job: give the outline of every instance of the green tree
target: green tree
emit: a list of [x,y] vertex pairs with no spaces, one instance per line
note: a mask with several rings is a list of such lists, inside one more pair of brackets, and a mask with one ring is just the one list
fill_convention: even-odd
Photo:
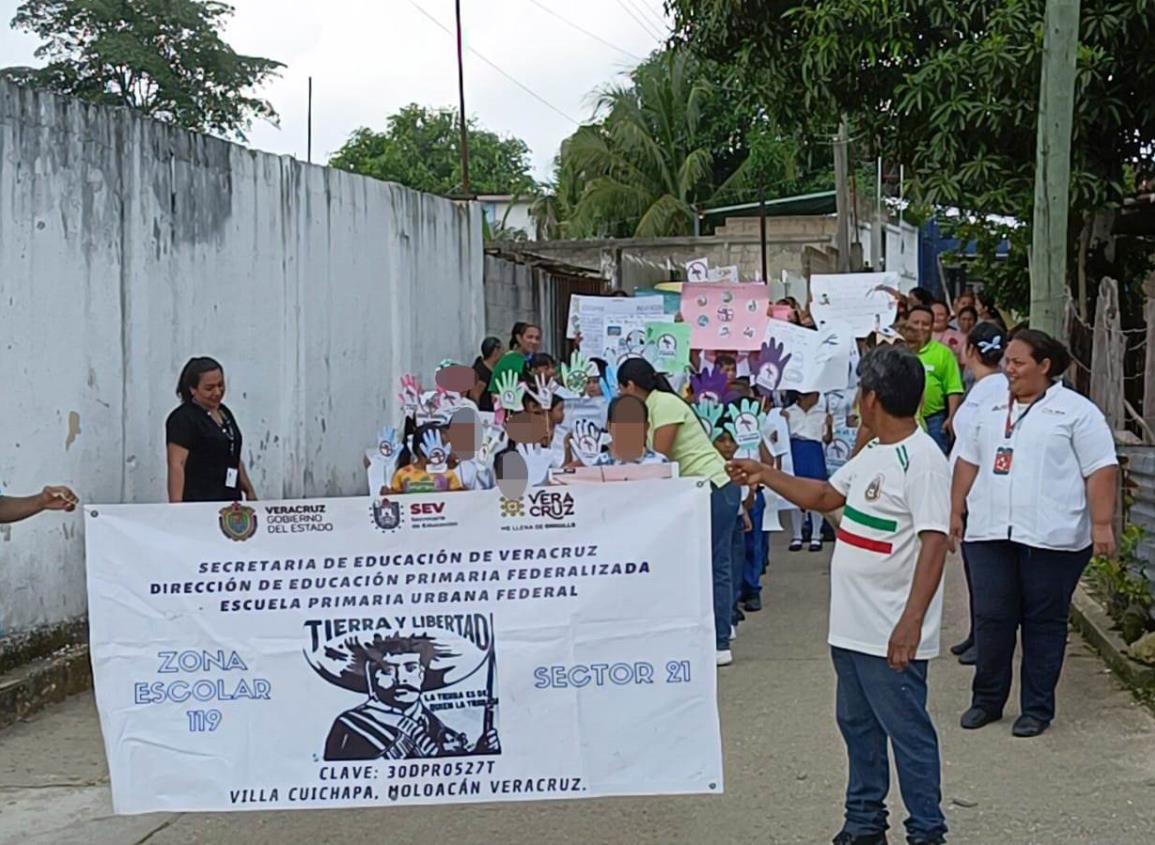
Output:
[[275,121],[276,113],[269,103],[254,95],[254,90],[276,74],[283,65],[270,59],[239,55],[220,37],[220,29],[234,10],[228,4],[195,0],[27,0],[18,9],[11,25],[43,40],[35,56],[47,63],[41,68],[11,68],[1,72],[9,79],[102,104],[126,106],[148,115],[189,129],[242,138],[255,117]]
[[627,84],[607,87],[598,94],[594,120],[562,143],[552,182],[533,207],[540,237],[651,236],[691,234],[696,207],[738,203],[810,190],[829,189],[833,184],[830,148],[809,146],[779,126],[737,80],[728,65],[696,57],[686,50],[660,50],[633,70]]
[[[430,109],[412,103],[388,118],[383,133],[364,128],[357,129],[330,161],[331,166],[356,173],[398,183],[414,189],[442,195],[459,194],[462,189],[459,124],[456,110]],[[512,137],[504,138],[480,127],[471,119],[469,125],[470,179],[473,193],[527,195],[534,191],[528,147],[523,140]]]
[[[671,0],[677,37],[699,55],[731,62],[737,75],[779,121],[813,134],[831,134],[841,114],[848,117],[861,150],[907,166],[909,195],[920,203],[959,206],[968,222],[964,230],[990,244],[1004,222],[991,222],[997,214],[1028,223],[1032,216],[1038,94],[1040,79],[1044,0],[894,0],[885,3],[862,0]],[[1155,139],[1155,60],[1149,48],[1155,24],[1155,0],[1083,0],[1072,160],[1072,277],[1089,259],[1079,251],[1081,231],[1122,203],[1129,172],[1150,176]],[[1019,250],[1010,261],[988,266],[1013,306],[1024,307],[1026,256]],[[1029,244],[1029,227],[1016,229],[1014,241]]]

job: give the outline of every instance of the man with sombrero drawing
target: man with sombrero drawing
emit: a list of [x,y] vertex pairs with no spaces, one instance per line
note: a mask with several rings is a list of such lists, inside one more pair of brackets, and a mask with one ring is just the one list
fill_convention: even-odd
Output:
[[327,737],[324,756],[326,760],[400,759],[501,753],[496,731],[490,726],[474,745],[465,734],[447,727],[422,700],[422,692],[443,687],[445,676],[452,667],[433,669],[433,663],[457,656],[427,635],[381,637],[378,633],[370,640],[350,639],[345,642],[346,666],[338,676],[326,675],[326,679],[346,688],[368,694],[368,700],[337,717]]

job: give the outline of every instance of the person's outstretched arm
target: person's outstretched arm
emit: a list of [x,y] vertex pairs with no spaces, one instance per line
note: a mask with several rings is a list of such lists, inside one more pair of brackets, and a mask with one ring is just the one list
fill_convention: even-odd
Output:
[[0,523],[6,524],[21,521],[36,515],[46,510],[74,511],[79,500],[70,488],[63,486],[50,486],[45,488],[38,494],[25,497],[0,496]]

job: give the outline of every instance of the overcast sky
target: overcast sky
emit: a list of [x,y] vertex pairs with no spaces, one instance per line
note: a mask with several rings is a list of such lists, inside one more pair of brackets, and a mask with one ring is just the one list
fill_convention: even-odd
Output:
[[[260,149],[306,157],[307,77],[314,77],[314,161],[324,160],[359,126],[382,128],[387,116],[407,103],[457,107],[455,46],[452,37],[419,11],[419,7],[453,31],[454,0],[231,0],[237,11],[226,32],[226,40],[239,52],[272,58],[287,64],[281,77],[263,91],[280,115],[280,128],[258,122],[250,134],[250,144]],[[531,148],[536,177],[547,177],[559,144],[591,111],[590,92],[616,78],[656,47],[667,32],[659,0],[462,0],[466,44],[549,103],[545,105],[470,52],[466,56],[466,110],[490,130],[523,138]],[[32,64],[36,39],[7,27],[20,0],[0,0],[0,66]],[[554,16],[550,11],[594,35],[596,39]]]

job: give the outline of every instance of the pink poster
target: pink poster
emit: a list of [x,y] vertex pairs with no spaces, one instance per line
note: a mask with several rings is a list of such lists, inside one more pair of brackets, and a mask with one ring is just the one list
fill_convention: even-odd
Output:
[[691,345],[693,349],[743,351],[760,349],[768,321],[769,294],[766,284],[753,282],[735,283],[712,282],[708,283],[687,283],[683,284],[680,310],[685,323],[691,327]]

